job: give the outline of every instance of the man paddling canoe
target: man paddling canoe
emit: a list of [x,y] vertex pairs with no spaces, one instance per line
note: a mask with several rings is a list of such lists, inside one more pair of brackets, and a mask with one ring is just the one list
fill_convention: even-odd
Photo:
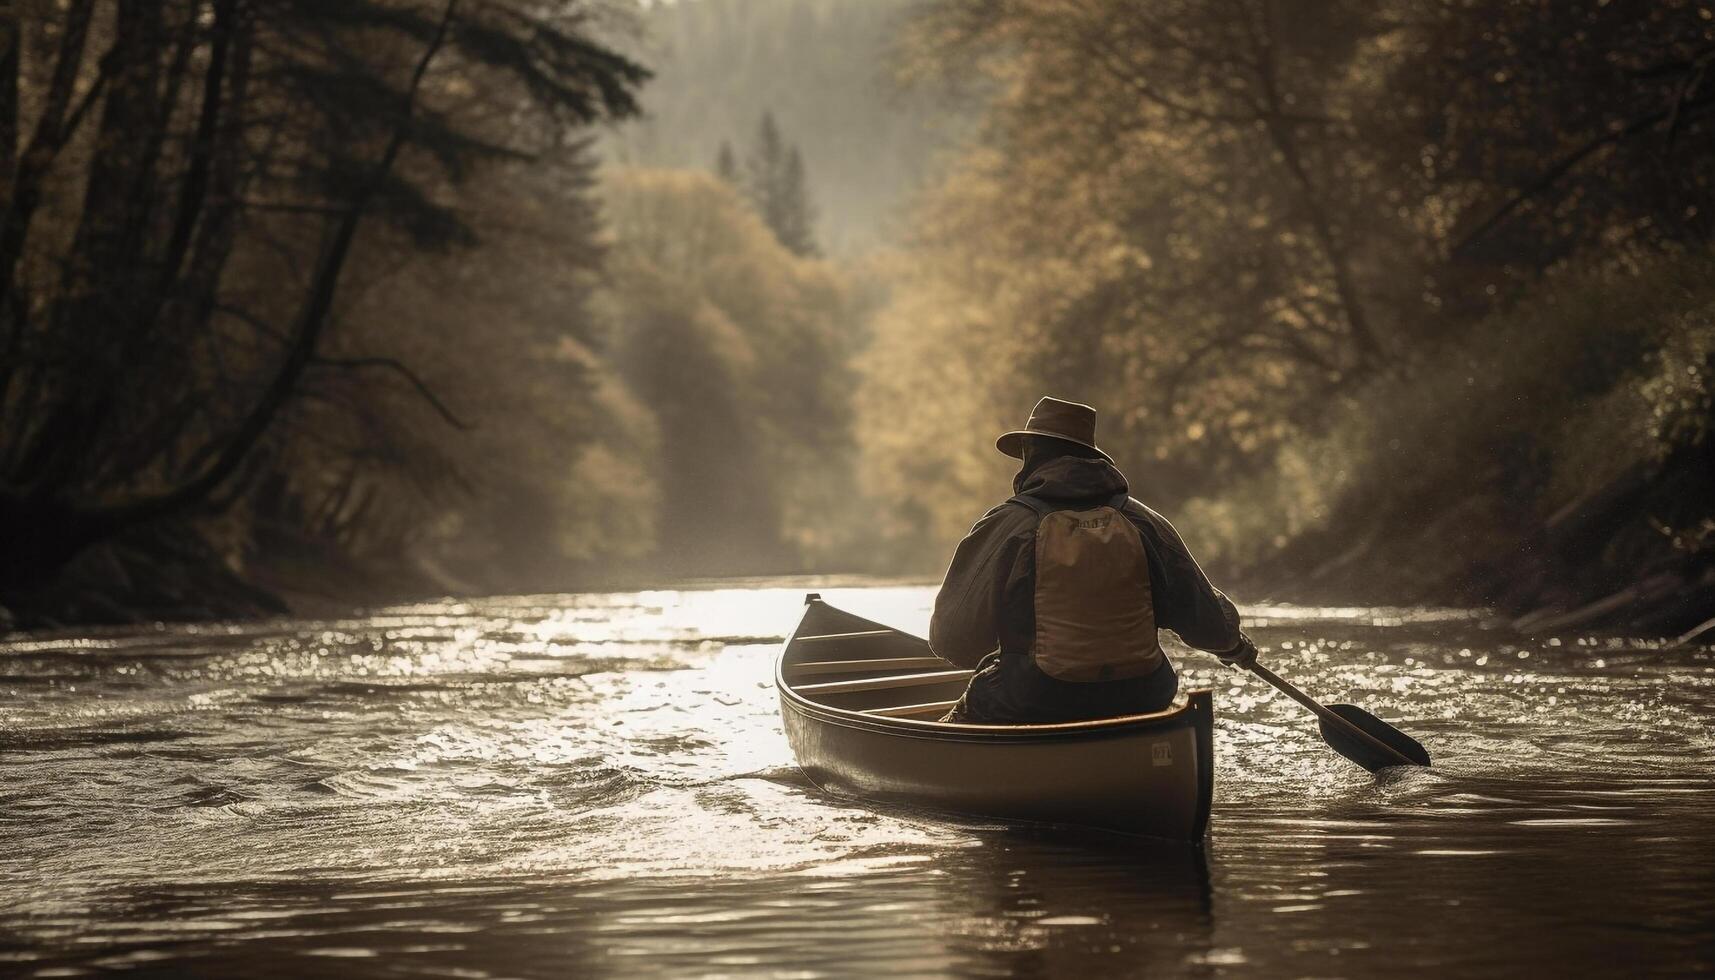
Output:
[[996,448],[1023,463],[1013,482],[1014,496],[988,512],[958,546],[935,602],[929,641],[937,656],[977,672],[945,721],[1011,724],[1071,721],[1161,710],[1177,691],[1177,674],[1158,643],[1157,628],[1171,629],[1190,646],[1214,653],[1230,666],[1248,667],[1256,661],[1256,648],[1242,630],[1232,601],[1212,586],[1167,519],[1130,497],[1127,479],[1095,442],[1096,412],[1092,407],[1044,396],[1023,428],[1000,435]]

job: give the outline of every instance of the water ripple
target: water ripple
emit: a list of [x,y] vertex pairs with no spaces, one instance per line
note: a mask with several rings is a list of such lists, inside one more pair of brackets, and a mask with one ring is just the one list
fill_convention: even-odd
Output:
[[[743,974],[1092,975],[1581,973],[1594,963],[1626,962],[1636,974],[1696,973],[1714,946],[1715,657],[1608,637],[1522,638],[1462,610],[1247,608],[1254,633],[1277,671],[1325,700],[1359,703],[1421,737],[1437,766],[1371,778],[1327,751],[1303,710],[1271,689],[1170,643],[1188,686],[1216,689],[1218,773],[1214,832],[1207,849],[1126,847],[1078,833],[855,804],[818,793],[796,768],[781,733],[769,665],[799,611],[804,583],[756,583],[747,587],[416,603],[354,618],[71,632],[0,641],[0,972],[42,975],[126,969],[150,972],[525,975]],[[927,624],[930,589],[817,583],[836,603],[912,630]],[[1414,929],[1401,930],[1400,908],[1423,912]]]

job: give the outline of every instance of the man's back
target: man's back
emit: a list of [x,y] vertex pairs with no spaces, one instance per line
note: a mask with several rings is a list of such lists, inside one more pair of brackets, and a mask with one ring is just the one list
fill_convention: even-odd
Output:
[[1009,723],[1061,721],[1157,710],[1171,701],[1178,682],[1155,637],[1156,628],[1173,629],[1187,644],[1214,652],[1233,651],[1245,643],[1235,608],[1207,579],[1168,520],[1132,498],[1124,475],[1093,444],[1093,409],[1072,406],[1090,413],[1090,439],[1030,438],[1019,447],[1025,463],[1014,483],[1015,496],[986,514],[959,545],[936,600],[929,641],[937,654],[955,664],[979,669],[966,695],[949,719]]

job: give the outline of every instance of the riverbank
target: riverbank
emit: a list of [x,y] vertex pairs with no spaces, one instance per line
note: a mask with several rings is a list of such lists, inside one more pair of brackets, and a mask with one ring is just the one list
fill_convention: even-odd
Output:
[[[1476,325],[1390,375],[1332,394],[1324,424],[1278,452],[1273,468],[1172,514],[1216,578],[1247,597],[1321,603],[1492,607],[1530,634],[1577,629],[1680,638],[1715,620],[1715,289],[1715,258],[1681,255],[1632,266],[1562,272],[1507,313]],[[257,536],[255,529],[217,517],[161,523],[92,548],[32,594],[0,596],[14,626],[249,618],[355,608],[444,595],[627,588],[677,576],[637,559],[550,567],[509,561],[505,551],[456,573],[420,556],[360,560],[339,549],[291,535]],[[849,494],[815,513],[853,524],[871,502]],[[922,572],[939,572],[936,558],[924,554]]]
[[1408,368],[1341,395],[1320,433],[1281,452],[1273,471],[1187,509],[1186,524],[1214,537],[1213,564],[1271,594],[1290,600],[1468,604],[1495,607],[1529,633],[1583,628],[1679,637],[1715,618],[1715,385],[1715,261],[1679,255],[1646,266],[1562,273],[1507,314],[1483,322]]
[[[0,632],[156,623],[241,622],[289,616],[316,619],[338,619],[388,605],[477,598],[503,594],[588,593],[659,588],[705,588],[716,582],[735,587],[800,571],[736,566],[733,574],[704,577],[683,569],[667,570],[642,561],[564,563],[549,571],[538,567],[510,568],[500,560],[453,569],[423,553],[364,558],[300,535],[276,532],[246,541],[226,533],[218,521],[191,521],[165,522],[92,547],[36,588],[0,595]],[[824,576],[817,581],[847,583],[876,581],[872,574]]]

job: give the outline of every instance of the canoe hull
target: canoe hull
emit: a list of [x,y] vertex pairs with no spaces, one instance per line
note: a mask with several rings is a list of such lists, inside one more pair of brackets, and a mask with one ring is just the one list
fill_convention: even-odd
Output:
[[[1205,773],[1195,719],[1183,718],[1188,723],[1102,737],[1016,743],[985,739],[961,740],[900,732],[867,730],[832,719],[815,717],[783,699],[782,709],[787,737],[804,772],[819,787],[838,794],[985,816],[1092,827],[1120,833],[1185,840],[1201,839],[1208,820],[1199,788]],[[1196,692],[1182,714],[1208,715],[1210,698],[1207,692]]]
[[[1208,691],[1192,691],[1185,706],[1155,714],[1075,724],[1015,726],[962,725],[884,717],[815,702],[795,691],[789,682],[795,643],[789,639],[777,677],[785,732],[801,767],[815,784],[837,794],[1004,819],[1082,826],[1147,837],[1200,841],[1206,831],[1212,788],[1212,697]],[[812,597],[804,622],[827,621],[831,609]],[[889,652],[897,654],[899,644],[914,637],[896,633]],[[842,620],[832,628],[851,631],[853,623]],[[823,661],[830,655],[824,644],[814,654]]]

